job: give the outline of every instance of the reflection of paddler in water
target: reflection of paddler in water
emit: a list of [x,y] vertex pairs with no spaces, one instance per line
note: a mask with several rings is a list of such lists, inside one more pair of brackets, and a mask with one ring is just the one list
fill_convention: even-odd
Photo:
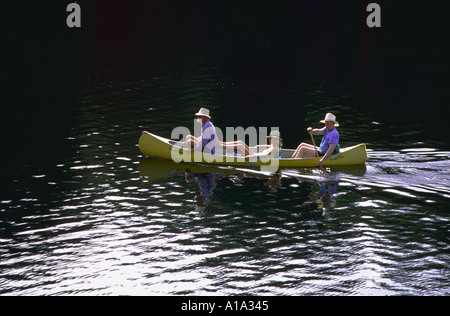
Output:
[[206,206],[210,201],[211,197],[216,186],[215,180],[217,175],[213,173],[192,173],[186,168],[185,174],[185,178],[187,182],[197,181],[200,189],[200,194],[196,195],[195,199],[197,206],[202,207]]
[[[200,193],[195,196],[196,205],[199,207],[205,207],[211,200],[211,196],[213,195],[213,191],[216,187],[216,180],[220,175],[213,173],[193,173],[186,169],[185,174],[185,178],[187,182],[197,181],[198,185],[200,189]],[[234,183],[243,183],[244,178],[251,178],[268,180],[263,184],[270,189],[274,190],[278,189],[281,185],[281,174],[275,173],[270,175],[247,173],[242,172],[238,172],[230,176],[230,180]]]
[[316,200],[316,201],[318,205],[318,209],[327,209],[332,208],[335,206],[336,202],[334,195],[338,192],[337,189],[338,182],[336,181],[331,181],[327,180],[325,181],[318,181],[318,182],[320,189],[320,194],[322,194],[321,198]]
[[268,180],[263,184],[265,185],[271,189],[276,191],[281,185],[281,174],[279,173],[274,173],[274,174],[264,177]]

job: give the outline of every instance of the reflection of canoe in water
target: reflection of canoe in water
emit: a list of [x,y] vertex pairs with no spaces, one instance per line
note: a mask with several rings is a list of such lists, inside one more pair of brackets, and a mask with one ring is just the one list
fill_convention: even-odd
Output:
[[[233,167],[233,168],[218,166],[211,166],[194,163],[178,163],[168,160],[148,157],[140,161],[138,168],[140,175],[151,181],[158,179],[167,178],[183,174],[187,171],[191,173],[213,173],[222,176],[240,175],[246,178],[267,178],[273,173],[267,172],[262,172],[254,169],[240,168]],[[318,173],[313,171],[313,169],[297,168],[284,168],[282,172],[282,176],[297,178],[302,181],[308,181],[312,182],[321,181],[339,181],[342,175],[360,177],[364,175],[366,171],[366,165],[357,165],[353,166],[336,166],[332,167],[325,173]],[[346,181],[352,182],[351,178],[346,177]]]
[[[193,163],[176,163],[172,161],[155,158],[146,158],[141,160],[138,168],[140,176],[151,182],[156,180],[163,179],[184,175],[187,182],[195,179],[199,183],[207,180],[225,177],[229,178],[234,183],[242,183],[245,178],[261,179],[265,181],[264,185],[273,188],[281,186],[281,179],[282,175],[279,173],[275,173],[263,172],[253,169],[236,168],[232,167],[210,166]],[[212,174],[215,177],[209,178]]]
[[238,172],[236,169],[223,167],[201,165],[193,163],[174,163],[173,161],[165,160],[154,158],[144,158],[140,163],[138,168],[141,176],[145,177],[149,180],[154,180],[162,178],[166,178],[177,175],[183,173],[187,171],[193,173],[212,173],[216,174],[225,175],[233,174]]
[[[216,155],[187,152],[177,145],[177,141],[170,140],[144,131],[139,141],[139,148],[142,153],[149,157],[155,157],[167,160],[190,162],[196,162],[210,165],[221,166],[247,167],[272,166],[283,168],[312,167],[317,167],[319,158],[309,158],[297,159],[289,158],[292,154],[294,150],[284,149],[281,154],[281,158],[263,159],[259,158],[247,161],[243,157],[233,156]],[[365,144],[359,144],[351,147],[341,148],[340,153],[333,155],[325,162],[323,166],[335,166],[358,165],[364,164],[367,156]]]

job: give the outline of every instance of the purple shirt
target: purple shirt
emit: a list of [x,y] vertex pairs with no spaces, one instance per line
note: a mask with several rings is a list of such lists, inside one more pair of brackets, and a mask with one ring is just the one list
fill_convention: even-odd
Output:
[[320,145],[320,150],[324,153],[326,153],[329,148],[330,144],[336,144],[337,147],[339,143],[339,134],[337,130],[335,128],[331,131],[328,131],[325,126],[324,129],[324,135]]
[[[199,143],[194,147],[194,151],[202,151],[206,153],[210,153],[214,155],[215,153],[216,136],[216,132],[215,128],[209,119],[208,119],[202,127],[202,131]],[[206,150],[205,152],[205,148],[207,148]]]

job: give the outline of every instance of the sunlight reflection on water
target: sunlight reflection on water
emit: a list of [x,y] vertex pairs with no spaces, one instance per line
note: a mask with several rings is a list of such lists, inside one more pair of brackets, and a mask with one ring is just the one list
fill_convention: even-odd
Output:
[[[96,98],[86,97],[76,119],[80,124],[66,136],[67,148],[51,168],[34,169],[25,165],[23,174],[17,174],[12,186],[14,193],[0,200],[0,294],[15,295],[163,295],[184,294],[207,295],[368,295],[428,294],[448,295],[448,234],[450,222],[448,211],[450,170],[450,153],[432,148],[407,148],[396,151],[369,150],[367,166],[352,168],[296,169],[281,170],[275,183],[255,171],[220,168],[212,170],[199,166],[176,164],[142,157],[136,147],[140,130],[151,126],[156,133],[167,133],[167,126],[183,117],[187,123],[192,120],[188,114],[197,109],[196,103],[174,116],[163,112],[169,105],[164,101],[142,104],[142,108],[109,111],[108,103],[92,105]],[[198,199],[202,192],[197,179],[189,174],[216,173],[213,194],[206,200]],[[131,94],[148,93],[146,83],[128,92],[131,100],[137,99]],[[93,86],[90,93],[105,93],[103,101],[116,102],[107,92]],[[155,120],[150,123],[142,117],[141,109],[155,113]]]

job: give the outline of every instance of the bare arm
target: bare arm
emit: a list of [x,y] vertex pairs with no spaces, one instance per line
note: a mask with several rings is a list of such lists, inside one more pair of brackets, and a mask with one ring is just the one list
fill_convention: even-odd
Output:
[[186,138],[186,140],[183,145],[183,147],[187,147],[184,149],[188,152],[191,152],[193,147],[199,143],[200,139],[194,136],[190,135],[189,134]]
[[319,166],[323,166],[321,165],[331,156],[334,151],[336,147],[336,144],[331,143],[327,151],[323,157],[319,160]]
[[313,135],[324,135],[324,130],[322,129],[312,129],[310,126],[307,130],[308,132],[312,132]]

